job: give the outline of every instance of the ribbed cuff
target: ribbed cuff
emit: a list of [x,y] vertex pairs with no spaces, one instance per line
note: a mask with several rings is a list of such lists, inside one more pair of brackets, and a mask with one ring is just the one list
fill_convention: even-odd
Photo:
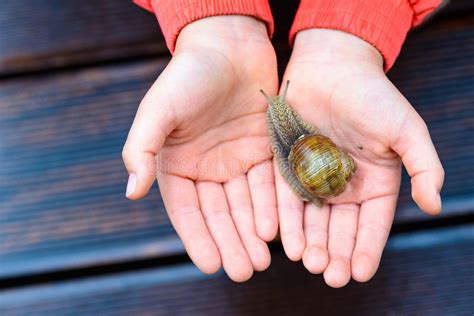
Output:
[[151,5],[151,0],[133,0],[134,3],[143,8],[153,13],[153,9]]
[[222,15],[242,15],[254,17],[266,23],[269,38],[272,36],[274,27],[271,11],[268,0],[134,0],[134,2],[148,10],[153,11],[156,15],[165,38],[167,46],[172,53],[174,52],[175,44],[181,30],[187,25],[195,21],[206,17]]
[[290,44],[292,45],[295,37],[298,32],[306,29],[317,28],[335,29],[347,32],[359,37],[372,45],[380,52],[384,59],[384,68],[386,72],[392,67],[400,51],[407,34],[412,25],[413,11],[407,1],[393,0],[374,0],[366,1],[362,0],[354,1],[328,0],[302,0],[298,10],[290,32]]
[[414,28],[424,22],[427,18],[431,16],[439,10],[449,3],[449,0],[426,0],[422,1],[418,0],[411,0],[409,1],[414,12],[413,23],[412,23]]

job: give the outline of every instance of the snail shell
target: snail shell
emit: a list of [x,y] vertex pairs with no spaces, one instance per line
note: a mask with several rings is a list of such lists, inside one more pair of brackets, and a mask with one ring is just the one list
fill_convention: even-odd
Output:
[[343,192],[357,168],[356,162],[349,154],[337,146],[327,137],[320,134],[314,126],[302,120],[285,100],[289,82],[288,80],[283,94],[271,99],[261,90],[269,104],[267,111],[267,123],[273,152],[281,173],[293,190],[305,201],[311,202],[317,206],[321,206],[321,200],[327,198],[336,196]]

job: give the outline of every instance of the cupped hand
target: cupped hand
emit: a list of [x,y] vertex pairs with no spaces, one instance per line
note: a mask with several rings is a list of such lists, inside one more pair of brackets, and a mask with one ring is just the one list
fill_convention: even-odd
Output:
[[258,90],[262,88],[275,94],[278,86],[275,52],[268,38],[265,25],[251,17],[237,16],[220,16],[203,19],[192,23],[182,30],[178,38],[174,55],[169,64],[147,93],[140,105],[123,150],[123,159],[130,175],[127,196],[131,199],[137,199],[146,195],[156,177],[167,212],[190,257],[199,269],[206,273],[214,273],[222,266],[232,280],[244,281],[251,277],[254,270],[264,270],[270,265],[270,253],[265,242],[274,238],[278,225],[274,179],[265,120],[266,102],[259,97]]
[[375,274],[392,224],[400,185],[402,161],[410,176],[412,185],[412,197],[421,209],[429,214],[438,214],[441,210],[441,201],[439,193],[443,184],[444,172],[425,123],[410,104],[387,78],[383,70],[383,59],[376,49],[361,39],[346,33],[333,30],[311,29],[298,33],[291,58],[285,73],[285,80],[290,80],[287,100],[303,118],[318,127],[321,133],[349,152],[356,160],[358,168],[345,192],[336,198],[329,199],[322,209],[303,203],[291,190],[276,169],[276,184],[281,237],[285,251],[289,258],[296,261],[301,259],[308,270],[314,273],[324,273],[325,282],[332,287],[341,287],[348,283],[351,277],[358,281],[367,281]]

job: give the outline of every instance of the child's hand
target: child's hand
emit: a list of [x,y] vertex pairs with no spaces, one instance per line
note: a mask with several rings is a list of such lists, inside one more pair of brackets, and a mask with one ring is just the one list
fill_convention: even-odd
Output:
[[304,118],[318,127],[323,134],[348,151],[356,160],[358,168],[346,191],[321,209],[316,209],[311,205],[304,206],[300,199],[293,193],[277,172],[276,184],[278,199],[281,236],[285,251],[291,260],[302,260],[307,269],[314,273],[324,273],[325,282],[332,287],[342,287],[352,278],[362,282],[370,279],[376,271],[392,224],[400,183],[402,160],[411,177],[413,198],[420,208],[429,214],[438,214],[441,210],[440,190],[443,184],[444,172],[424,121],[384,74],[382,57],[376,49],[361,39],[343,32],[332,30],[311,29],[298,33],[292,55],[285,74],[285,80],[291,81],[287,100]]
[[264,24],[253,18],[241,16],[219,16],[196,21],[185,27],[180,33],[172,60],[148,92],[141,103],[123,151],[123,158],[131,178],[126,195],[133,200],[145,196],[157,176],[163,200],[171,220],[189,255],[199,269],[206,273],[215,273],[222,265],[230,278],[236,281],[244,281],[250,278],[254,270],[264,270],[270,265],[270,255],[266,242],[274,238],[278,225],[274,179],[268,142],[265,116],[266,102],[260,98],[259,89],[263,88],[271,94],[276,94],[278,84],[276,58]]

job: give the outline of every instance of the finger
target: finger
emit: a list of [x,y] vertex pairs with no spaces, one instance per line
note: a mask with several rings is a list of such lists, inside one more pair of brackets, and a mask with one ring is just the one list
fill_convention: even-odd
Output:
[[358,217],[359,205],[355,204],[339,204],[337,205],[332,205],[329,223],[328,245],[329,257],[329,263],[324,273],[324,278],[327,284],[332,287],[337,288],[344,286],[349,282],[351,275],[351,269],[350,264],[352,253],[354,248]]
[[197,191],[201,208],[209,230],[220,252],[224,269],[230,278],[237,282],[242,282],[247,280],[253,275],[253,267],[248,255],[243,246],[230,214],[224,190],[221,184],[213,182],[201,181],[196,183]]
[[356,243],[352,258],[351,266],[352,270],[352,276],[356,281],[365,282],[371,279],[374,275],[378,268],[382,254],[384,248],[390,231],[394,216],[397,199],[397,195],[390,195],[368,200],[362,204],[359,215],[357,235]]
[[312,203],[308,203],[305,205],[304,216],[304,231],[306,242],[306,248],[303,254],[303,263],[307,270],[315,274],[322,273],[327,267],[329,260],[329,256],[327,247],[329,215],[329,205],[325,204],[320,208],[315,207]]
[[172,224],[181,239],[188,254],[196,266],[203,272],[208,274],[217,272],[221,266],[221,261],[218,249],[208,230],[200,210],[198,198],[194,182],[191,180],[172,175],[159,173],[157,178],[163,201]]
[[271,161],[266,161],[252,167],[247,173],[248,185],[250,190],[254,211],[256,230],[259,237],[266,241],[270,241],[274,239],[277,233],[278,227],[278,217],[276,203],[275,180],[274,182],[273,166]]
[[246,176],[243,175],[238,177],[233,178],[224,184],[224,188],[230,208],[230,212],[241,240],[249,256],[253,266],[256,271],[262,271],[268,268],[271,260],[270,253],[267,244],[261,239],[257,235],[255,227],[254,217],[252,204]]
[[142,197],[146,195],[156,178],[156,155],[164,143],[166,138],[175,126],[172,111],[165,98],[166,93],[162,89],[158,79],[143,99],[139,107],[132,125],[122,152],[122,158],[129,174],[129,180],[126,193],[127,198],[134,200]]
[[305,239],[303,229],[303,213],[304,203],[291,189],[281,175],[275,162],[274,164],[276,189],[277,193],[277,206],[279,219],[281,240],[286,254],[290,260],[296,261],[301,260],[305,246]]
[[432,142],[427,126],[417,113],[413,111],[412,118],[406,119],[412,123],[401,130],[401,134],[393,148],[402,158],[403,163],[407,170],[411,178],[412,190],[412,196],[414,200],[421,209],[427,213],[433,215],[439,214],[441,210],[441,204],[440,191],[444,181],[444,171],[435,148]]

